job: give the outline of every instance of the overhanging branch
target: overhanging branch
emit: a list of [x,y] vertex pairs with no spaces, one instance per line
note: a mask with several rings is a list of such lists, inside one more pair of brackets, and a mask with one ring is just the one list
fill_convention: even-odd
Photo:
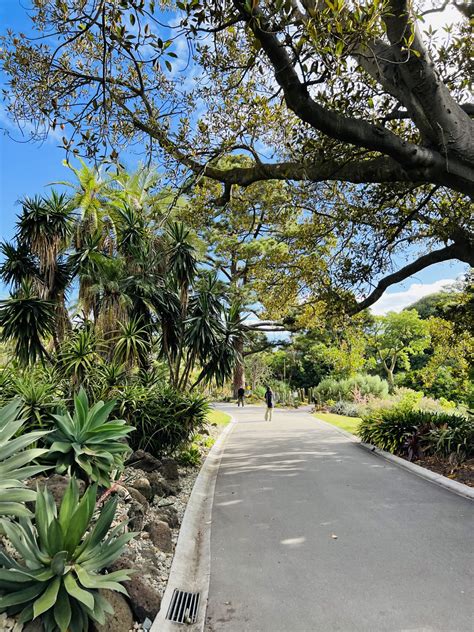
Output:
[[454,243],[446,247],[429,253],[420,257],[416,260],[394,273],[387,276],[380,281],[368,297],[356,304],[355,308],[351,310],[354,315],[373,305],[381,297],[388,287],[400,282],[417,273],[429,266],[441,262],[460,258],[459,248],[458,244]]

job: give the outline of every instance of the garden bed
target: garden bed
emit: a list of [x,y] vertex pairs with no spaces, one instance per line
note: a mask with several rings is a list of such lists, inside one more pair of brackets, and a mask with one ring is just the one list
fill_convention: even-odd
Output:
[[[461,483],[474,488],[474,459],[468,459],[459,464],[452,461],[448,458],[444,458],[440,456],[427,456],[412,461],[417,465]],[[361,419],[331,413],[319,412],[314,412],[315,417],[320,419],[330,424],[343,429],[357,436],[357,430],[360,423]],[[396,454],[401,458],[409,460],[404,454]]]
[[[127,600],[118,593],[110,593],[107,597],[115,609],[115,614],[108,617],[104,625],[91,624],[91,632],[134,632],[148,629],[159,610],[170,572],[175,548],[187,503],[200,470],[200,466],[182,466],[173,459],[167,458],[160,460],[145,452],[139,450],[131,456],[119,481],[103,494],[103,502],[112,494],[119,498],[114,524],[128,520],[128,530],[137,532],[137,536],[127,544],[120,558],[108,568],[109,572],[131,567],[135,572],[131,580],[124,583],[129,595]],[[216,439],[230,420],[228,416],[221,413],[217,415],[212,411],[208,417],[211,424],[208,428],[209,435],[201,443],[193,444],[198,447],[203,462]],[[58,504],[64,493],[67,485],[66,477],[54,475],[35,478],[28,483],[34,488],[39,481],[49,488]],[[13,616],[0,615],[0,632],[43,632],[43,626],[33,621],[23,626],[17,622]],[[14,551],[7,540],[0,536],[0,544],[13,556]]]
[[474,487],[474,459],[469,459],[457,465],[455,465],[447,459],[443,459],[435,456],[429,456],[413,461],[415,464],[447,477],[448,478],[471,487]]

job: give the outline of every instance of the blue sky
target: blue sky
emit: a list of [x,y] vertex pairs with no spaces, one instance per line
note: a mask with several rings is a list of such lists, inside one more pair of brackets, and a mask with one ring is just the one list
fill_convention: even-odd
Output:
[[[14,232],[15,217],[19,209],[18,202],[19,198],[44,192],[49,183],[70,178],[70,171],[61,164],[65,156],[64,150],[60,148],[58,140],[51,137],[41,145],[26,142],[22,134],[6,117],[3,106],[0,106],[0,240],[10,239]],[[382,313],[390,309],[401,309],[418,298],[439,289],[444,283],[452,282],[467,269],[466,265],[456,262],[433,265],[402,283],[393,286],[373,309],[377,313]],[[23,31],[29,31],[29,25],[25,10],[27,0],[0,0],[0,23],[6,28]],[[123,163],[135,163],[135,157],[123,156]]]

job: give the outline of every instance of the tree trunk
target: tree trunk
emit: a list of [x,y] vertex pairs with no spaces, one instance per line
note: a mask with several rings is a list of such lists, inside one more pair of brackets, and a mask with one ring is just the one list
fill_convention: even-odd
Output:
[[392,369],[388,367],[386,368],[387,376],[387,380],[389,387],[389,394],[393,394],[395,386],[394,379],[394,374],[393,369]]
[[236,340],[234,344],[234,348],[237,355],[233,373],[233,395],[236,399],[238,395],[238,389],[242,387],[245,388],[245,377],[244,358],[243,354],[244,346],[244,341],[243,337],[239,336]]

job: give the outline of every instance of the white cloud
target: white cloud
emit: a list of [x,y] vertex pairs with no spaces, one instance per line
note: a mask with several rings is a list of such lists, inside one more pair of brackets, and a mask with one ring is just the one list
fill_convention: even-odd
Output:
[[455,277],[450,279],[441,279],[434,282],[426,284],[422,283],[412,283],[406,290],[397,292],[385,293],[371,308],[372,313],[376,315],[383,315],[390,311],[399,312],[406,307],[421,298],[427,295],[438,292],[447,286],[452,284],[456,281]]

